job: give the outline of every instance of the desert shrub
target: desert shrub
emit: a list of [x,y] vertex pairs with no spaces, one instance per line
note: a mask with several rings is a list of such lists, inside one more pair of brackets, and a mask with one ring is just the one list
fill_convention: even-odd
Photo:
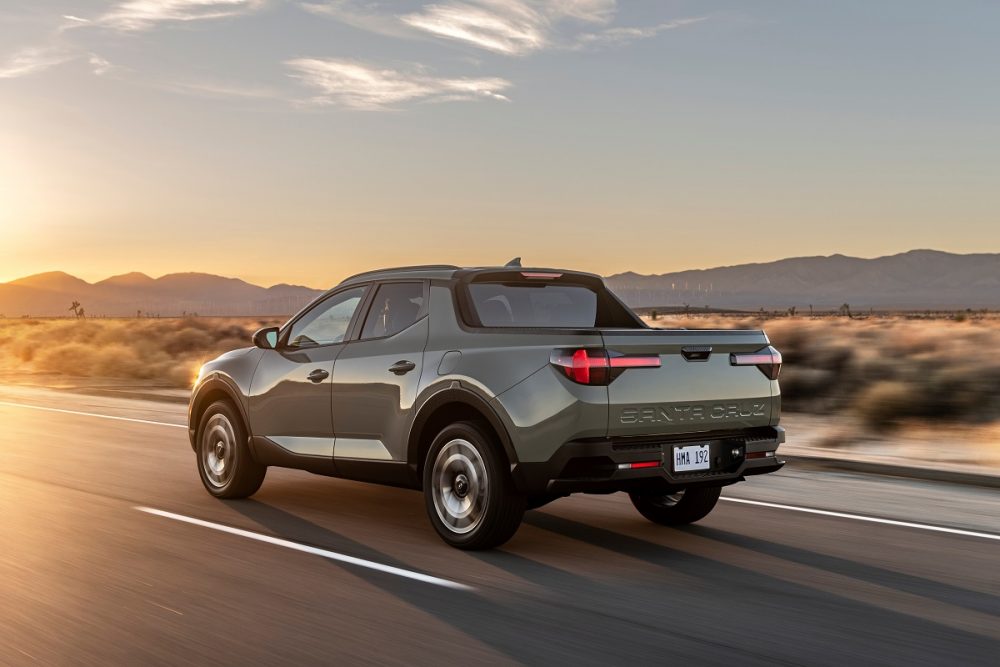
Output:
[[161,343],[162,349],[172,355],[210,349],[214,343],[216,339],[208,332],[201,328],[188,327],[166,335]]
[[830,370],[793,366],[782,370],[780,381],[782,392],[782,400],[783,408],[793,411],[820,411],[823,404],[827,403],[831,392],[831,386],[838,381],[836,374]]
[[36,349],[35,346],[25,341],[18,341],[11,346],[13,354],[22,362],[31,362],[34,358]]
[[854,360],[855,350],[851,347],[837,343],[827,347],[816,347],[803,353],[803,359],[789,361],[789,363],[797,362],[809,367],[822,369],[835,373],[844,373]]
[[[859,416],[871,428],[890,428],[900,420],[985,421],[1000,419],[1000,359],[994,361],[990,351],[1000,349],[1000,319],[994,316],[959,322],[943,319],[797,317],[773,319],[745,316],[661,314],[655,326],[709,329],[763,328],[786,360],[780,380],[785,410]],[[253,330],[282,322],[260,318],[189,318],[0,320],[0,368],[5,372],[35,371],[139,380],[166,386],[189,387],[200,365],[224,351],[248,346]]]
[[[211,331],[211,333],[215,340],[221,342],[228,339],[239,339],[248,341],[252,333],[247,327],[235,324],[233,325],[219,327]],[[257,330],[254,327],[253,331]]]
[[[987,355],[989,350],[1000,349],[1000,320],[994,317],[958,323],[950,319],[886,317],[854,319],[828,318],[787,318],[751,323],[764,329],[774,345],[782,351],[785,363],[780,381],[784,408],[793,411],[854,414],[876,428],[891,428],[898,420],[989,421],[1000,419],[1000,364]],[[671,326],[694,328],[747,328],[747,318],[729,318],[715,315],[672,319]]]
[[248,345],[251,332],[257,328],[277,324],[275,320],[229,318],[100,319],[77,320],[68,318],[37,320],[0,320],[0,368],[5,372],[40,371],[70,375],[130,379],[148,381],[168,386],[187,387],[191,384],[201,364],[223,352]]
[[78,342],[71,342],[60,345],[43,346],[39,349],[34,364],[39,370],[78,376],[86,376],[91,374],[94,348]]
[[879,381],[869,386],[861,391],[854,403],[855,411],[865,425],[874,430],[879,431],[889,430],[895,426],[901,418],[911,416],[914,410],[914,395],[914,387],[906,383],[897,381]]
[[220,352],[235,349],[247,347],[251,346],[252,343],[249,334],[242,336],[226,338],[218,341],[215,346]]
[[96,376],[107,377],[140,378],[145,377],[144,362],[139,356],[134,348],[120,343],[116,343],[101,347],[94,351],[91,366],[91,372]]
[[157,379],[171,386],[180,387],[190,387],[193,383],[196,377],[198,369],[202,364],[199,362],[193,363],[175,362],[157,370]]

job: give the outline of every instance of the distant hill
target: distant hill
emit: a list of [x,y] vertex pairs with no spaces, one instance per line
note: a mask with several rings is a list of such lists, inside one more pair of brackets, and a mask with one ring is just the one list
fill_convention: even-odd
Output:
[[818,309],[836,308],[846,302],[856,309],[944,309],[1000,307],[1000,254],[972,254],[962,255],[930,250],[916,250],[896,255],[867,259],[839,255],[793,258],[766,263],[749,264],[655,275],[642,275],[630,272],[611,276],[606,279],[609,286],[630,306],[689,306],[752,310],[797,307],[803,311],[811,304]]
[[[937,309],[1000,308],[1000,254],[953,254],[930,250],[917,250],[871,260],[840,255],[793,258],[771,262],[649,275],[628,272],[607,277],[607,284],[631,307],[683,307],[746,310],[799,308],[834,309],[847,302],[853,309]],[[291,315],[322,292],[302,286],[280,284],[265,288],[237,279],[201,273],[174,273],[155,279],[141,273],[127,273],[91,284],[63,272],[47,272],[0,284],[0,314],[7,316],[68,316],[71,301],[80,301],[89,316],[135,316],[137,312],[172,316],[195,313],[202,315]]]
[[130,273],[113,277],[91,284],[63,272],[48,272],[0,284],[0,313],[6,317],[70,315],[69,306],[74,301],[79,301],[89,316],[135,316],[137,312],[170,316],[196,313],[202,315],[286,315],[295,312],[322,292],[302,286],[282,284],[267,288],[251,284],[242,280],[201,273],[185,273],[169,274],[156,279],[141,273]]

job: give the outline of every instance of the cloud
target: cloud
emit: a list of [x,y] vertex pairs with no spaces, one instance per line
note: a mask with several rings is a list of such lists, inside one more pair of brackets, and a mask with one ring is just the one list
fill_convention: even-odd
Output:
[[564,18],[571,18],[586,22],[603,23],[612,20],[617,10],[616,0],[548,0],[541,3],[548,15]]
[[378,34],[397,37],[406,37],[407,29],[389,9],[380,12],[380,3],[366,2],[363,6],[359,6],[355,0],[328,0],[324,2],[306,2],[300,3],[300,7],[304,10],[315,15],[331,18],[349,26]]
[[24,48],[17,52],[13,56],[0,66],[0,78],[14,78],[34,74],[69,61],[77,57],[72,53],[61,48],[47,47]]
[[273,100],[286,98],[278,90],[266,86],[209,80],[171,80],[173,81],[146,82],[155,87],[172,92],[199,97],[215,99],[221,99],[234,98],[250,100]]
[[402,16],[401,20],[411,27],[425,31],[439,37],[466,42],[480,48],[509,55],[531,52],[543,48],[547,42],[547,21],[544,16],[520,2],[490,3],[481,6],[465,3],[429,5],[420,12]]
[[256,11],[265,4],[265,0],[127,0],[118,4],[93,22],[97,24],[124,31],[136,31],[147,30],[162,22],[185,22],[232,17]]
[[92,72],[97,75],[102,75],[113,69],[113,65],[106,59],[98,54],[93,53],[85,54],[65,47],[42,47],[26,48],[14,54],[7,62],[0,64],[0,79],[7,78],[16,78],[42,72],[56,66],[86,58]]
[[547,49],[580,49],[592,45],[623,44],[640,39],[652,37],[664,31],[704,19],[682,19],[650,26],[630,27],[609,27],[618,12],[617,0],[454,0],[425,4],[415,11],[394,16],[384,3],[349,0],[328,0],[322,3],[310,0],[300,6],[312,13],[331,17],[352,26],[387,35],[402,36],[401,28],[428,36],[460,42],[481,49],[505,55],[520,56]]
[[63,47],[49,46],[43,47],[26,48],[14,54],[8,61],[0,65],[0,78],[16,78],[36,74],[56,66],[86,58],[92,72],[97,75],[104,75],[114,67],[106,58],[94,53],[85,54],[81,52]]
[[285,62],[292,71],[291,76],[320,93],[310,101],[320,105],[334,105],[359,110],[384,110],[409,102],[469,101],[479,99],[508,100],[501,92],[510,87],[510,82],[500,78],[444,78],[431,75],[421,68],[410,72],[374,67],[355,60],[300,58]]
[[96,54],[91,53],[88,57],[88,62],[94,74],[100,76],[105,74],[115,67],[106,59]]
[[34,74],[69,61],[86,58],[95,74],[100,75],[107,73],[113,66],[103,57],[87,53],[62,39],[67,31],[95,26],[127,31],[136,31],[148,29],[161,22],[180,22],[222,18],[246,13],[257,10],[265,4],[268,0],[125,0],[114,5],[109,11],[93,20],[70,14],[61,15],[66,23],[56,28],[47,45],[22,49],[14,54],[7,62],[0,64],[0,78],[14,78]]
[[706,20],[707,16],[674,20],[649,27],[614,27],[596,32],[579,34],[576,39],[577,45],[582,46],[601,44],[618,45],[625,44],[642,39],[654,37],[662,32],[694,24]]

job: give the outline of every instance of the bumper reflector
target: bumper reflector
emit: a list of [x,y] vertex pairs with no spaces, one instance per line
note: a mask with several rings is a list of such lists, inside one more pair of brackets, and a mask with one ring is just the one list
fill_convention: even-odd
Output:
[[618,464],[618,469],[623,470],[631,469],[654,468],[660,466],[661,462],[657,460],[655,461],[648,461],[628,463],[622,463]]

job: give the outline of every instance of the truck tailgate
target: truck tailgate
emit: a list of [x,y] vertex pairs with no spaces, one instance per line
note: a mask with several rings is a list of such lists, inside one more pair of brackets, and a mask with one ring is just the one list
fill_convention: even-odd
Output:
[[770,379],[756,366],[735,366],[730,364],[730,354],[755,352],[767,346],[768,340],[763,331],[622,329],[601,331],[609,354],[659,356],[660,367],[628,369],[608,385],[609,407],[608,436],[645,436],[731,430],[777,424],[780,408],[778,382]]

